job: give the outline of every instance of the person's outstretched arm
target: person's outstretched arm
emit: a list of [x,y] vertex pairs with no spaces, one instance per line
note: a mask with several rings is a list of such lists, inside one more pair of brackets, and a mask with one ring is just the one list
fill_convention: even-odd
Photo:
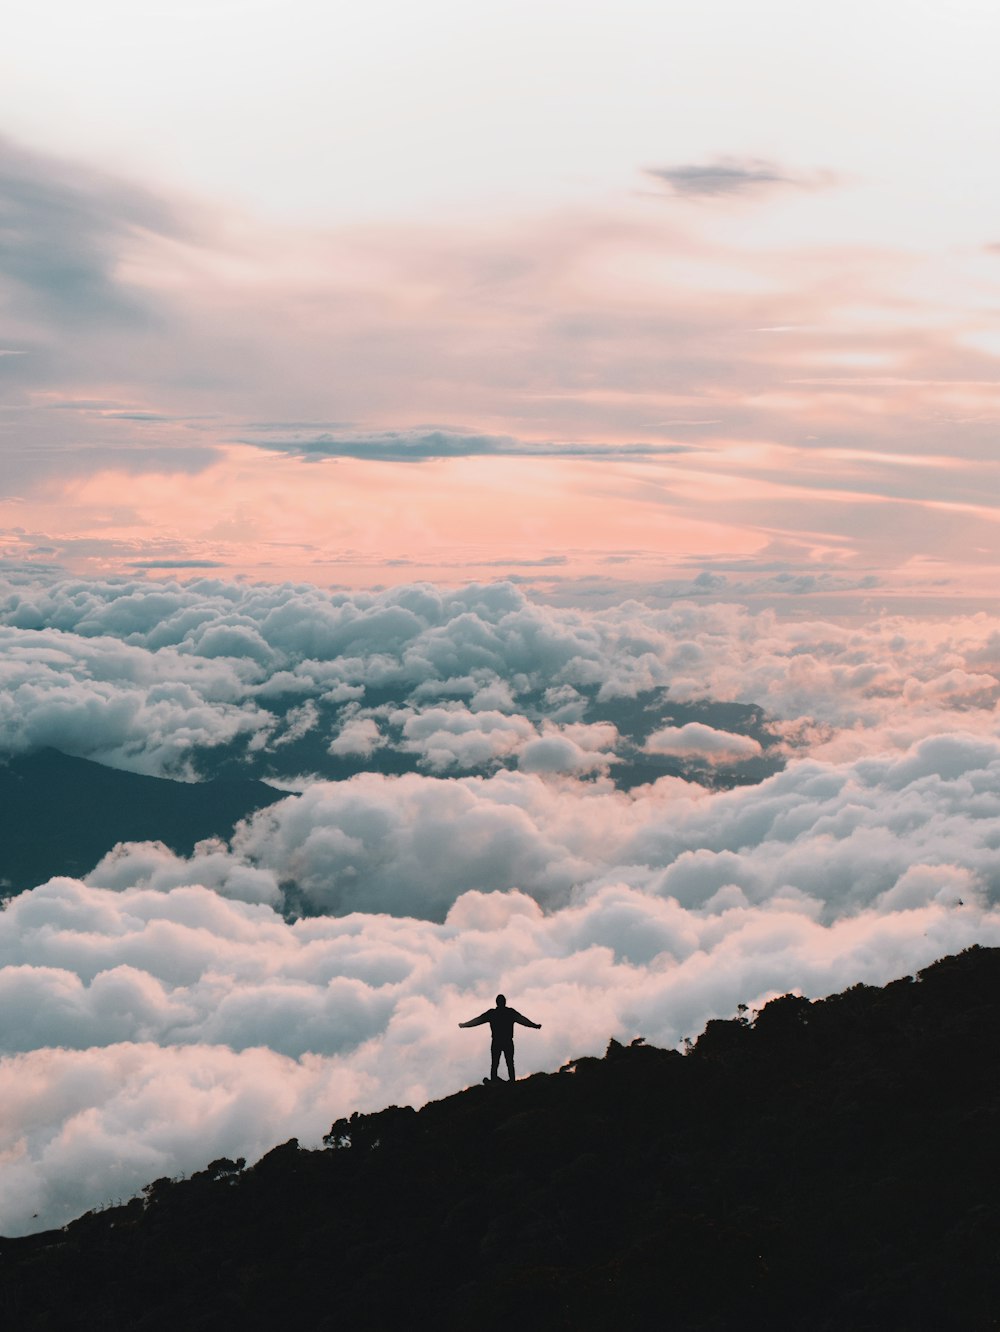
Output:
[[458,1024],[459,1028],[468,1028],[483,1024],[489,1021],[490,1013],[488,1010],[472,1020]]
[[515,1010],[510,1010],[513,1018],[514,1022],[529,1027],[536,1029],[541,1029],[541,1024],[533,1022]]

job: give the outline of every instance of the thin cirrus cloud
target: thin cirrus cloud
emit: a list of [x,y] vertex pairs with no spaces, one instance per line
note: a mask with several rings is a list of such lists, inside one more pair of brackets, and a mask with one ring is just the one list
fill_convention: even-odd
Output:
[[142,298],[138,289],[121,281],[115,272],[122,250],[141,233],[178,238],[186,232],[177,214],[163,199],[135,185],[71,163],[32,152],[0,138],[0,190],[4,211],[4,244],[0,259],[0,276],[12,301],[14,317],[59,319],[75,329],[82,322],[133,325],[152,319],[155,306]]
[[389,462],[418,462],[434,459],[492,457],[591,459],[646,458],[683,454],[690,451],[686,445],[664,442],[626,442],[620,443],[537,441],[440,429],[422,431],[418,428],[412,431],[388,431],[359,436],[325,433],[310,437],[274,437],[269,431],[243,438],[241,442],[307,459],[341,458]]
[[223,561],[210,560],[165,558],[160,560],[152,559],[128,561],[127,567],[138,570],[175,569],[203,569],[222,568],[226,566]]
[[644,168],[644,174],[666,185],[674,195],[685,198],[704,199],[760,195],[779,188],[813,189],[832,185],[834,178],[831,172],[803,173],[789,170],[767,160],[748,158],[721,157],[710,161]]

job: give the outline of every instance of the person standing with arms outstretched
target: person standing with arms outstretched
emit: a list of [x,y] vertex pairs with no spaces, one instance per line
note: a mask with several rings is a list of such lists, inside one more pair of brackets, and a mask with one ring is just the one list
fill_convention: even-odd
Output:
[[496,998],[496,1006],[469,1021],[458,1024],[460,1028],[468,1028],[489,1023],[492,1032],[490,1081],[498,1080],[498,1068],[501,1055],[505,1058],[509,1082],[515,1081],[513,1031],[515,1023],[540,1030],[541,1024],[533,1022],[512,1008],[507,1007],[506,997],[500,993]]

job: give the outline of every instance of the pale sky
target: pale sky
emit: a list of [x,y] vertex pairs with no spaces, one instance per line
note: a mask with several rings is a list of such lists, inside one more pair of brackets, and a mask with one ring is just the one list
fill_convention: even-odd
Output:
[[636,188],[635,169],[723,155],[774,158],[792,170],[842,172],[865,201],[836,207],[830,226],[877,242],[909,236],[975,240],[992,225],[985,168],[995,147],[995,65],[1000,13],[988,0],[846,0],[835,7],[785,0],[710,0],[698,5],[657,0],[558,0],[471,4],[461,0],[370,0],[364,5],[298,0],[172,0],[171,4],[100,0],[84,7],[66,0],[16,0],[6,7],[0,106],[9,133],[30,143],[140,177],[149,184],[191,191],[289,219],[329,222],[505,212],[615,196]]
[[363,6],[258,0],[160,4],[36,0],[7,6],[0,79],[7,245],[0,330],[0,537],[5,555],[105,571],[162,561],[211,563],[234,572],[366,583],[561,558],[565,577],[594,576],[627,556],[638,579],[674,575],[734,558],[830,569],[897,589],[927,585],[985,596],[998,565],[995,438],[1000,388],[1000,190],[994,170],[1000,10],[983,0],[850,0],[836,7],[786,2],[480,4],[378,0]]

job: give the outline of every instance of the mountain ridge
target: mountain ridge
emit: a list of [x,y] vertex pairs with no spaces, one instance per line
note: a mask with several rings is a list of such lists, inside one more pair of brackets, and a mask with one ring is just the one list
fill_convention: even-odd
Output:
[[7,1309],[23,1328],[327,1328],[458,1327],[589,1328],[665,1326],[677,1329],[931,1329],[996,1327],[1000,1309],[1000,1213],[995,1188],[1000,1122],[996,1043],[1000,1006],[1000,949],[975,947],[880,988],[861,985],[819,1001],[786,994],[753,1017],[711,1022],[686,1054],[612,1040],[604,1059],[584,1058],[512,1085],[474,1086],[421,1108],[397,1107],[335,1121],[322,1151],[303,1151],[292,1138],[253,1165],[220,1159],[185,1181],[157,1180],[126,1205],[88,1214],[59,1231],[0,1241],[0,1289]]
[[210,837],[230,837],[235,824],[258,809],[285,798],[288,793],[251,778],[222,778],[190,783],[120,770],[48,747],[21,755],[5,756],[0,766],[0,891],[8,895],[28,889],[57,875],[79,877],[89,872],[118,842],[161,841],[178,854],[190,854],[197,842]]

